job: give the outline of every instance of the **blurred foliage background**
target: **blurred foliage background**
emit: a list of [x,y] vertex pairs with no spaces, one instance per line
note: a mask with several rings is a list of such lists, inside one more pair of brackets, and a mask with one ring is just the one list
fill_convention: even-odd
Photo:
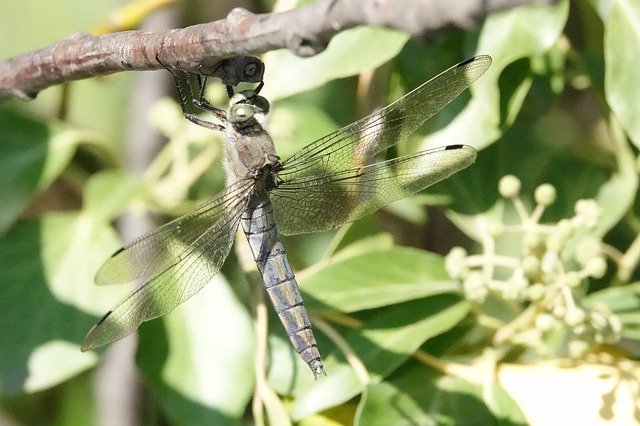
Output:
[[[547,6],[523,6],[491,16],[477,30],[455,30],[428,42],[380,28],[357,28],[337,35],[323,54],[304,60],[280,50],[263,56],[267,69],[263,94],[273,103],[268,127],[282,157],[395,99],[450,66],[476,54],[491,54],[494,65],[474,86],[396,149],[396,155],[453,143],[470,144],[480,151],[476,164],[435,187],[331,233],[284,239],[311,314],[328,375],[316,380],[293,351],[270,307],[268,337],[255,328],[256,291],[243,259],[243,239],[212,284],[166,317],[143,325],[135,336],[96,352],[81,353],[79,347],[88,329],[130,289],[125,286],[99,288],[92,283],[95,272],[114,250],[152,227],[188,210],[223,188],[222,138],[183,120],[167,72],[121,73],[47,89],[32,103],[13,101],[0,105],[0,286],[0,423],[5,424],[364,424],[637,424],[640,297],[637,268],[640,251],[637,196],[640,99],[640,3],[629,0],[574,0]],[[272,2],[122,1],[27,0],[0,4],[0,58],[6,58],[48,45],[78,30],[99,33],[133,28],[164,29],[219,19],[238,5],[256,12],[272,10]],[[266,338],[268,359],[264,375],[255,350]],[[213,83],[209,95],[215,105],[225,105],[224,90]]]

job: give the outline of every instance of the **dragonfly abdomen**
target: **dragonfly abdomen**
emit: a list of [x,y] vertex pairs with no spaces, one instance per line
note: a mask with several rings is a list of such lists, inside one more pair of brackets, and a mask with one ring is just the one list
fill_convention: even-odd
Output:
[[324,374],[324,369],[320,354],[317,348],[311,325],[296,279],[285,252],[284,247],[279,238],[272,206],[266,194],[263,201],[254,204],[242,216],[241,223],[262,277],[264,285],[278,315],[296,351],[308,365],[315,375]]

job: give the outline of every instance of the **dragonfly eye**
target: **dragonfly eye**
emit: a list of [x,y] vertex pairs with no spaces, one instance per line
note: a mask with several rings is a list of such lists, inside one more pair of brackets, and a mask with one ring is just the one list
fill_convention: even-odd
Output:
[[255,106],[257,110],[256,114],[260,112],[264,113],[265,115],[269,113],[270,109],[270,103],[265,97],[257,95],[254,90],[245,90],[235,94],[230,100],[229,103],[232,106],[242,104],[247,104]]
[[270,109],[270,105],[269,101],[265,98],[261,96],[255,96],[251,103],[256,107],[258,111],[265,115],[269,113]]
[[245,103],[241,103],[233,105],[229,108],[227,120],[232,123],[243,122],[250,119],[254,116],[256,112],[256,108],[252,105]]

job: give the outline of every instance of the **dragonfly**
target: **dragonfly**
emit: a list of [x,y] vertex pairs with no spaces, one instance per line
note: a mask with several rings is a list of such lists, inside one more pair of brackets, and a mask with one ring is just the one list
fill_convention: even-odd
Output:
[[457,64],[436,76],[393,103],[307,145],[283,161],[277,154],[273,140],[261,124],[270,108],[268,100],[258,94],[262,84],[253,90],[245,90],[235,94],[228,88],[231,98],[226,112],[213,106],[204,99],[202,84],[199,98],[190,97],[194,105],[211,113],[217,121],[208,121],[187,111],[184,91],[177,70],[171,70],[177,82],[185,117],[196,124],[225,133],[226,185],[223,191],[192,211],[136,239],[113,254],[98,271],[95,278],[97,284],[136,282],[135,289],[101,318],[88,333],[81,348],[87,351],[129,335],[143,322],[165,315],[198,292],[218,273],[229,253],[239,226],[244,231],[268,295],[294,348],[316,377],[325,371],[302,296],[279,235],[291,235],[330,230],[371,213],[392,202],[413,194],[472,164],[477,154],[473,147],[459,144],[440,147],[386,160],[386,150],[408,136],[484,74],[491,64],[490,56],[480,55]]

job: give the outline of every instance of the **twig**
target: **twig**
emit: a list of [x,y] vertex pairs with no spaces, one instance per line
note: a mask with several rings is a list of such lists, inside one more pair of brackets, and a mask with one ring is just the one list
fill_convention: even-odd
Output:
[[296,9],[280,13],[254,14],[240,8],[233,9],[225,19],[185,28],[154,32],[148,31],[127,31],[96,36],[83,33],[76,33],[47,47],[0,62],[0,101],[8,98],[33,99],[40,90],[59,83],[128,70],[154,70],[161,67],[156,58],[173,67],[206,75],[213,75],[224,70],[220,68],[220,61],[242,55],[255,55],[279,48],[286,48],[301,56],[312,56],[324,50],[331,38],[340,31],[360,25],[375,25],[407,31],[413,36],[431,38],[453,27],[473,28],[477,26],[490,13],[525,4],[550,4],[556,0],[469,0],[455,4],[434,0],[320,0]]

